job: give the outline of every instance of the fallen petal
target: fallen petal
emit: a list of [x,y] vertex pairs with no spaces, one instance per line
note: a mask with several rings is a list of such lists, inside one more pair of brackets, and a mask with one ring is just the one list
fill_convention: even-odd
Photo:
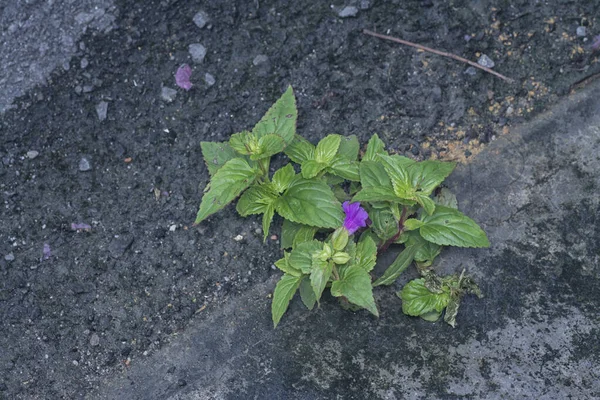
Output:
[[50,258],[51,256],[51,249],[49,244],[45,243],[44,242],[43,249],[43,260],[46,260]]
[[83,223],[72,223],[71,225],[71,229],[76,231],[80,230],[84,230],[88,231],[91,230],[91,226],[87,224]]
[[190,66],[186,64],[179,67],[175,75],[176,82],[177,86],[178,86],[186,90],[191,90],[192,84],[190,81],[192,70]]

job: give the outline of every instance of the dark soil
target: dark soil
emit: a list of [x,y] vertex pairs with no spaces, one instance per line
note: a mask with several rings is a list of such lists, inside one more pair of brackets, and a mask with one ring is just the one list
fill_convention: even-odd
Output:
[[[191,227],[208,176],[198,143],[203,140],[221,141],[255,123],[290,83],[295,88],[299,111],[298,132],[314,142],[328,133],[356,134],[362,142],[377,132],[393,150],[417,158],[439,157],[467,161],[497,135],[508,134],[512,125],[527,119],[600,72],[599,57],[588,48],[593,36],[600,34],[600,2],[556,1],[538,4],[528,1],[360,1],[356,18],[338,18],[339,9],[323,2],[246,1],[205,3],[166,1],[120,2],[117,28],[105,35],[87,36],[69,71],[56,70],[46,86],[31,91],[0,119],[0,188],[4,203],[0,220],[0,399],[73,399],[84,395],[107,375],[116,373],[175,338],[189,322],[223,302],[278,274],[270,265],[281,256],[276,238],[263,245],[259,218],[240,219],[232,206],[197,227]],[[361,34],[365,27],[475,60],[486,53],[496,63],[495,70],[516,80],[512,85],[482,71],[469,75],[465,64]],[[185,61],[193,66],[192,91],[179,90],[173,103],[161,100],[161,86],[176,88],[173,73]],[[188,44],[200,42],[209,50],[203,63],[193,64],[188,53]],[[200,30],[191,19],[202,8],[211,19],[208,26]],[[108,102],[107,120],[100,121],[95,108],[102,101]],[[91,230],[72,230],[71,223],[89,223]],[[586,41],[575,34],[578,26],[587,27]],[[79,171],[82,157],[89,161],[91,171]],[[204,82],[206,72],[216,77],[213,87]],[[255,66],[252,60],[263,54],[269,59]],[[52,255],[45,259],[42,248],[48,243]],[[78,68],[83,57],[90,61],[86,69]],[[40,153],[31,159],[28,150]],[[280,233],[276,222],[272,233]]]

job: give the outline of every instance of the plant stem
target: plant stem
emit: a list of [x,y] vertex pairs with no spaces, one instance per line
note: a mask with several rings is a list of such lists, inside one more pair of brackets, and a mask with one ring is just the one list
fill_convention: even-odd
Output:
[[334,276],[335,280],[340,280],[340,277],[336,267],[334,263],[332,271]]
[[404,206],[399,220],[398,223],[398,230],[396,234],[391,238],[389,239],[378,248],[378,253],[381,253],[387,250],[388,247],[397,240],[402,233],[404,229],[404,222],[407,216],[407,208],[408,207]]

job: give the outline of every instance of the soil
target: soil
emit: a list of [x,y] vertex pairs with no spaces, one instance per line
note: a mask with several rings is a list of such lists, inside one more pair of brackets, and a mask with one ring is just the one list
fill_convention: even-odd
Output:
[[[295,89],[299,108],[298,133],[315,142],[328,133],[356,134],[363,143],[377,132],[392,150],[417,158],[444,158],[466,162],[497,136],[510,134],[510,127],[530,118],[572,90],[577,90],[600,72],[599,54],[589,48],[594,36],[600,34],[600,2],[554,1],[546,4],[527,1],[359,1],[356,17],[342,18],[337,14],[346,4],[270,1],[211,2],[206,4],[167,0],[138,2],[118,1],[115,29],[105,34],[87,34],[69,70],[56,69],[45,85],[31,90],[0,118],[0,187],[4,203],[1,214],[0,257],[0,399],[70,399],[84,396],[105,377],[115,374],[165,345],[186,329],[190,321],[279,274],[270,265],[281,256],[277,238],[263,244],[259,218],[242,219],[231,206],[197,227],[191,226],[208,177],[200,152],[200,140],[221,141],[254,124],[290,83]],[[475,60],[484,53],[495,62],[495,70],[516,80],[512,85],[480,70],[470,75],[465,64],[361,34],[362,29],[374,30]],[[183,62],[193,66],[191,91],[178,90],[172,103],[161,99],[161,87],[176,88],[173,74]],[[208,51],[203,61],[193,63],[187,49],[191,43],[202,43]],[[192,19],[201,9],[209,16],[209,24],[200,30]],[[107,118],[100,121],[96,107],[103,101],[108,103]],[[578,26],[586,27],[586,37],[575,34]],[[211,86],[204,79],[207,72],[217,81]],[[72,224],[88,224],[91,229],[73,229]],[[280,234],[277,219],[271,234]]]

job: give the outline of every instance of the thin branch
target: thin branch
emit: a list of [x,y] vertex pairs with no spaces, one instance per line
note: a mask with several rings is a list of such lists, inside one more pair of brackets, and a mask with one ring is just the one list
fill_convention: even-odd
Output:
[[369,30],[364,29],[363,32],[364,34],[395,42],[406,45],[428,52],[436,54],[442,56],[451,58],[461,62],[466,63],[476,68],[478,68],[496,76],[510,83],[514,83],[514,80],[488,68],[478,64],[474,62],[453,54],[437,50],[430,48],[401,39],[390,36],[379,34]]

